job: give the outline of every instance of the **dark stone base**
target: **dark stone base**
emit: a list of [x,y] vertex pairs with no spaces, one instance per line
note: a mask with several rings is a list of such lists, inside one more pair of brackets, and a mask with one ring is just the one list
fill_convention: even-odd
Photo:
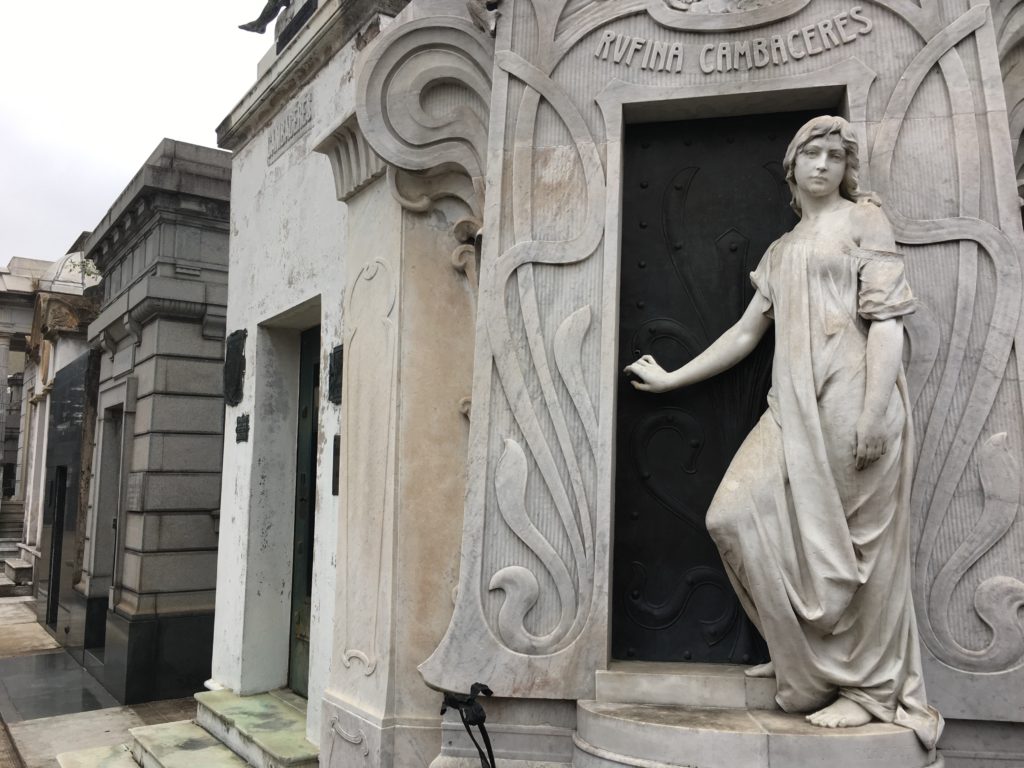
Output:
[[81,598],[85,603],[84,647],[88,649],[102,647],[105,641],[106,617],[108,602],[107,597],[97,598]]
[[213,614],[128,619],[109,610],[106,614],[105,642],[102,662],[89,670],[120,703],[127,704],[189,696],[202,689],[205,681],[210,678],[213,635]]

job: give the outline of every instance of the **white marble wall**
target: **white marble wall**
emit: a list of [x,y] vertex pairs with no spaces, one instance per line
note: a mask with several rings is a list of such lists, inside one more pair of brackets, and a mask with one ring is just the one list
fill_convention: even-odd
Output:
[[[320,698],[329,678],[334,608],[338,498],[331,494],[332,447],[341,429],[341,409],[327,400],[328,357],[332,348],[343,341],[343,304],[346,256],[346,209],[336,199],[330,164],[312,149],[337,115],[350,112],[354,101],[351,87],[345,84],[353,62],[354,44],[340,50],[281,110],[235,150],[232,183],[231,279],[229,285],[227,331],[247,329],[247,368],[242,403],[227,407],[218,573],[232,575],[219,580],[212,683],[246,694],[287,685],[289,614],[291,602],[292,529],[280,521],[290,518],[294,503],[294,472],[298,331],[321,324],[321,345],[318,464],[307,735],[315,744],[320,735]],[[237,416],[249,414],[252,426],[248,442],[235,443],[234,430]],[[305,115],[293,135],[281,131],[279,122],[294,109]]]

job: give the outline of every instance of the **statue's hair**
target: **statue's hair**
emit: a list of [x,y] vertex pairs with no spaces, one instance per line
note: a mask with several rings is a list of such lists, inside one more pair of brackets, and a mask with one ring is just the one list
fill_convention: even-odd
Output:
[[839,188],[840,195],[853,202],[867,201],[880,206],[880,201],[874,193],[859,189],[859,143],[851,126],[843,117],[824,115],[813,118],[802,126],[797,132],[787,148],[783,163],[786,179],[792,195],[791,206],[798,215],[802,214],[794,172],[796,157],[806,144],[817,138],[834,134],[839,136],[846,155],[846,169]]

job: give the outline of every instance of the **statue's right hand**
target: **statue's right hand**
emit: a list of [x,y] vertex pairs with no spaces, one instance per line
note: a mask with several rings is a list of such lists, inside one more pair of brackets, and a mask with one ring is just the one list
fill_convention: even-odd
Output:
[[635,389],[648,392],[659,393],[667,391],[671,388],[668,372],[663,369],[651,355],[644,355],[624,369],[625,374],[632,374],[635,378],[630,382]]

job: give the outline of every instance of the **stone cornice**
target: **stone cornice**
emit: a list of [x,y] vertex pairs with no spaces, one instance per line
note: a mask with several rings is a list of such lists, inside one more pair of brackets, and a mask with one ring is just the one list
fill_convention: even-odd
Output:
[[165,139],[152,154],[86,240],[83,246],[86,257],[95,262],[100,269],[121,253],[135,236],[143,230],[156,212],[171,211],[212,220],[228,218],[231,170],[229,154],[215,149]]
[[406,0],[327,0],[309,22],[308,25],[280,55],[249,92],[216,129],[218,146],[236,152],[253,138],[353,38],[359,36],[368,41],[379,32],[381,17],[395,14],[406,4]]

